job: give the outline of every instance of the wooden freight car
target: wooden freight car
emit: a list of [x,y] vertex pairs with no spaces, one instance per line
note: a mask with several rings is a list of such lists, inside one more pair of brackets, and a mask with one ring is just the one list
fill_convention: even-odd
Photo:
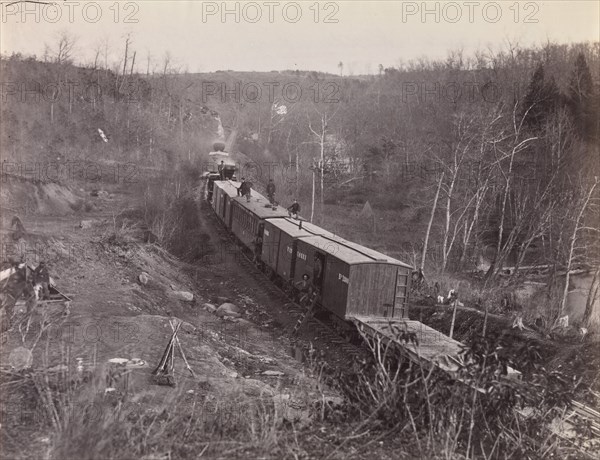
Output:
[[298,282],[304,274],[308,274],[314,286],[320,290],[320,305],[342,319],[349,320],[354,317],[377,317],[381,318],[406,317],[410,278],[412,267],[381,253],[341,239],[319,236],[298,238],[293,279]]
[[278,206],[271,206],[269,202],[265,197],[253,190],[252,191],[251,201],[247,202],[245,197],[238,197],[232,198],[231,209],[231,230],[238,239],[248,248],[253,249],[254,243],[257,237],[262,235],[266,219],[278,217],[284,217],[289,214],[285,208]]
[[213,198],[211,204],[216,214],[226,227],[226,228],[231,229],[231,204],[234,198],[237,198],[237,190],[242,183],[231,181],[215,181],[213,184]]
[[264,229],[261,259],[269,271],[277,275],[285,281],[292,279],[294,275],[293,271],[295,264],[296,245],[299,238],[319,235],[335,237],[331,232],[305,221],[288,218],[274,218],[266,220]]

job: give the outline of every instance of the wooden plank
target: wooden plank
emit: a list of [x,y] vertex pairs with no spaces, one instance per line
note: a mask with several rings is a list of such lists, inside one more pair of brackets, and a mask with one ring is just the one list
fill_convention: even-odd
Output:
[[[415,362],[434,365],[451,374],[457,374],[462,359],[461,353],[465,345],[418,321],[396,319],[386,320],[382,318],[362,317],[354,317],[350,319],[356,324],[358,328],[371,337],[380,337],[385,344],[391,344]],[[403,333],[414,334],[418,343],[407,343],[398,339]],[[509,367],[507,371],[509,377],[518,377],[521,373]]]

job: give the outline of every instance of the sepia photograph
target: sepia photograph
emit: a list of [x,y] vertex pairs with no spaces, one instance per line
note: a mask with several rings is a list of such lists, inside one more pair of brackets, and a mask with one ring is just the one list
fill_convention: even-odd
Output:
[[399,1],[393,0],[204,1],[200,0],[0,0],[0,459],[5,460],[184,460],[191,459],[355,460],[594,460],[600,455],[600,0]]

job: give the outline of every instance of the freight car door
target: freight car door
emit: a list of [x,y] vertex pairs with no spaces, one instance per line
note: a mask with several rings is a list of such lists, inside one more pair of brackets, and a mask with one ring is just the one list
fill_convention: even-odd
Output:
[[229,229],[231,229],[232,203],[232,199],[227,195],[225,195],[224,198],[225,207],[224,216],[224,220],[225,226]]
[[347,314],[358,316],[379,317],[389,317],[393,315],[394,296],[397,278],[397,266],[392,265],[385,263],[360,263],[351,266],[350,283],[351,288],[349,305]]
[[296,260],[296,241],[288,234],[282,231],[281,230],[278,251],[277,274],[287,281],[288,280],[294,278],[294,271]]
[[280,230],[272,225],[267,220],[263,233],[263,240],[262,261],[268,265],[273,271],[277,272],[277,266],[280,238]]
[[323,277],[322,302],[323,307],[329,310],[342,319],[346,319],[348,305],[350,301],[349,296],[349,288],[350,266],[346,263],[329,254],[326,258],[325,269]]

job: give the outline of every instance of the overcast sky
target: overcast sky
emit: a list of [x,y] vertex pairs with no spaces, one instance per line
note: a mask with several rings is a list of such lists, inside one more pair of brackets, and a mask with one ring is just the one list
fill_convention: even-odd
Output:
[[339,72],[338,63],[344,62],[344,74],[376,73],[379,64],[388,67],[420,57],[444,58],[450,49],[463,48],[467,55],[479,48],[502,49],[508,39],[526,46],[550,41],[564,43],[599,40],[600,9],[598,1],[499,1],[417,2],[395,1],[316,1],[215,2],[172,0],[65,2],[61,0],[51,6],[33,4],[1,5],[1,49],[3,53],[18,52],[43,56],[44,44],[55,45],[60,31],[67,30],[77,38],[76,60],[91,61],[95,47],[106,38],[111,44],[111,61],[122,59],[125,35],[131,33],[138,71],[145,71],[149,53],[153,66],[158,66],[168,51],[176,63],[190,71],[240,70],[259,71],[294,69]]

